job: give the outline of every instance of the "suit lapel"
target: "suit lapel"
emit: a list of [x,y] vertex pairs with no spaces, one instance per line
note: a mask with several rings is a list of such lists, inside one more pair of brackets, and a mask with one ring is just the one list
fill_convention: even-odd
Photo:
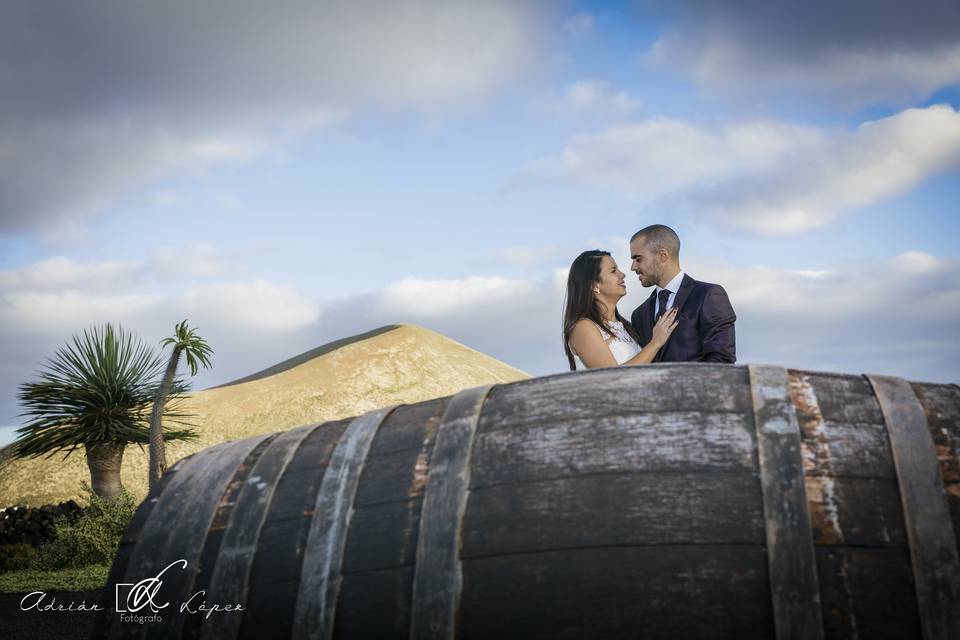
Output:
[[[683,306],[691,293],[696,281],[685,273],[674,300],[673,308],[678,308],[678,317],[683,310]],[[673,333],[657,354],[655,361],[661,361],[666,353],[675,332]]]
[[681,311],[694,286],[696,281],[685,273],[684,276],[678,289],[673,306],[677,308]]
[[[653,300],[655,293],[655,288],[654,291],[643,304],[640,308],[640,322],[641,320],[640,334],[643,339],[645,345],[652,337]],[[645,310],[644,306],[648,307]]]

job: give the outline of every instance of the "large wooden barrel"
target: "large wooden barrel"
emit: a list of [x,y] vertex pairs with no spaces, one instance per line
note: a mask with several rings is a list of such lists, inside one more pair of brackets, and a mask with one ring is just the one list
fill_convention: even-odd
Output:
[[[960,633],[960,389],[955,385],[910,383],[897,378],[829,374],[762,366],[667,364],[572,373],[465,391],[458,395],[215,446],[177,463],[137,511],[113,565],[95,637],[286,638],[732,638],[958,638]],[[192,613],[204,599],[208,606],[240,605],[243,610]]]

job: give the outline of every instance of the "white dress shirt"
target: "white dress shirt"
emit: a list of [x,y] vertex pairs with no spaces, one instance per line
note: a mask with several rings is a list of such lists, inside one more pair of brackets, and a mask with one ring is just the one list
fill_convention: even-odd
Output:
[[655,292],[655,300],[654,317],[656,318],[659,313],[659,294],[661,290],[665,289],[671,292],[667,302],[667,309],[672,308],[680,285],[685,275],[682,270],[663,288],[657,286]]

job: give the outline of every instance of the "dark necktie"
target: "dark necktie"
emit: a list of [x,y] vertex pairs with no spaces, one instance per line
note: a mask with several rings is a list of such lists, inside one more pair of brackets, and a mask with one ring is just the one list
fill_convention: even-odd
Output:
[[667,304],[671,291],[666,289],[662,289],[658,295],[658,299],[659,303],[658,310],[655,321],[660,319],[660,318],[667,310]]

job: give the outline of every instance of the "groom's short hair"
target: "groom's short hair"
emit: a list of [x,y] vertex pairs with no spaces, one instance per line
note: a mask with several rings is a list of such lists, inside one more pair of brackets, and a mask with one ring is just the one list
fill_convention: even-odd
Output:
[[642,237],[645,239],[645,245],[651,247],[655,252],[664,249],[673,258],[679,258],[680,244],[679,238],[675,231],[669,227],[661,224],[655,224],[646,227],[634,233],[630,240],[631,243],[635,240]]

